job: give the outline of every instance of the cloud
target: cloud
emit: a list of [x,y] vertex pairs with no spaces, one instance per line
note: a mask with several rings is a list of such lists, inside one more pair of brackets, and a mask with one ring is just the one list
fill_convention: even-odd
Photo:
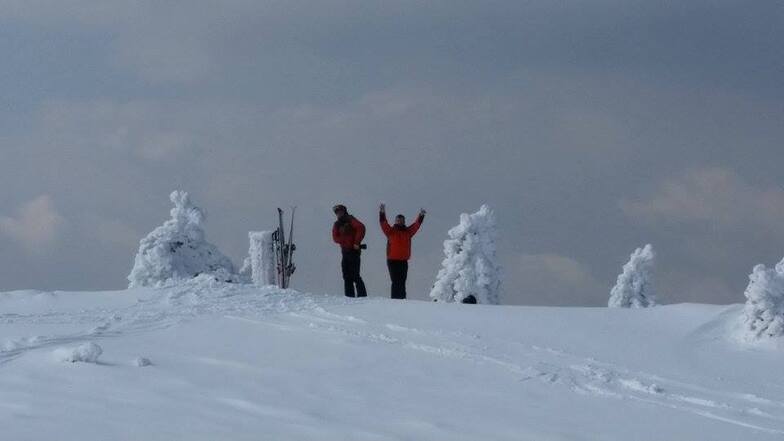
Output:
[[677,177],[664,180],[654,192],[639,200],[625,200],[621,202],[621,208],[626,215],[646,223],[654,223],[658,222],[709,225],[719,230],[760,229],[764,232],[784,236],[784,225],[781,221],[784,217],[784,190],[778,187],[755,187],[745,181],[734,171],[724,168],[713,167],[693,170]]
[[506,271],[508,280],[513,286],[524,287],[525,293],[505,292],[503,302],[508,303],[521,303],[514,299],[519,296],[528,304],[545,305],[579,305],[592,306],[605,305],[609,294],[609,287],[597,280],[592,274],[589,268],[573,258],[554,254],[527,254],[519,256],[515,266]]
[[218,67],[214,59],[206,48],[210,46],[203,40],[198,32],[181,28],[173,28],[165,25],[149,27],[143,32],[125,31],[118,40],[117,49],[112,55],[112,60],[117,67],[128,68],[137,73],[140,77],[155,83],[176,82],[186,84],[192,84],[218,73]]
[[188,107],[184,105],[140,100],[122,102],[106,100],[89,100],[85,101],[54,101],[43,104],[37,129],[39,145],[49,145],[58,151],[101,151],[119,153],[118,158],[128,153],[134,157],[154,162],[173,159],[195,148],[195,144],[192,133],[195,131],[183,120],[188,114]]
[[120,220],[114,219],[94,219],[97,226],[95,233],[98,240],[103,244],[119,247],[121,249],[126,250],[130,255],[138,246],[140,240],[144,235]]
[[57,239],[57,233],[64,222],[64,218],[57,212],[50,196],[42,195],[22,205],[17,212],[16,217],[0,216],[0,233],[16,241],[30,253],[41,253]]
[[[440,241],[459,213],[489,202],[498,210],[506,234],[499,248],[508,272],[507,290],[514,303],[546,303],[558,292],[579,304],[602,304],[628,250],[642,241],[654,241],[668,256],[661,269],[685,268],[693,279],[719,274],[739,293],[745,278],[752,263],[776,259],[781,247],[762,232],[752,242],[737,214],[724,224],[721,240],[692,226],[718,223],[710,217],[722,208],[690,217],[709,220],[667,221],[660,207],[646,213],[630,195],[636,181],[651,187],[643,202],[651,202],[674,162],[684,168],[726,163],[776,183],[782,139],[779,25],[772,0],[747,5],[699,1],[654,8],[642,0],[608,0],[568,6],[546,1],[437,2],[342,0],[225,0],[217,9],[212,1],[193,0],[185,9],[180,2],[143,0],[0,0],[0,23],[6,31],[7,72],[0,88],[9,104],[0,119],[4,200],[13,200],[18,193],[51,195],[70,224],[50,259],[63,262],[41,279],[33,264],[23,268],[14,249],[0,254],[0,279],[17,286],[100,288],[122,286],[137,232],[149,231],[168,210],[166,196],[173,188],[188,188],[212,213],[209,233],[232,255],[240,258],[247,250],[246,230],[268,227],[270,207],[298,204],[300,239],[311,251],[301,255],[298,289],[340,292],[332,244],[323,233],[332,202],[345,201],[371,221],[379,198],[409,213],[424,205],[433,213],[417,241],[417,263],[413,265],[410,292],[425,297],[439,264]],[[367,278],[380,289],[388,283],[383,260],[383,237],[371,235]],[[546,250],[565,259],[519,256],[525,250]],[[614,216],[625,197],[629,216]],[[761,202],[748,207],[772,218]],[[69,255],[70,245],[81,247],[79,260]],[[776,228],[766,219],[760,232]],[[664,290],[680,295],[680,284]]]
[[[661,302],[665,302],[669,299],[674,299],[678,302],[691,302],[721,304],[739,303],[744,301],[743,288],[733,288],[721,275],[711,274],[704,274],[698,277],[688,271],[680,269],[675,269],[667,273],[655,275],[654,287]],[[677,292],[663,292],[660,286],[676,287]],[[743,274],[738,274],[744,288],[747,278]],[[749,273],[752,268],[748,268]]]
[[[775,0],[755,2],[756,9],[734,2],[710,2],[706,0],[655,8],[643,0],[608,0],[567,6],[547,1],[438,2],[338,0],[309,1],[305,0],[271,1],[224,0],[218,9],[212,1],[191,0],[186,8],[178,1],[101,0],[0,0],[0,20],[88,32],[103,32],[110,48],[104,54],[109,61],[152,83],[166,82],[196,85],[212,81],[226,82],[228,76],[244,80],[243,72],[281,84],[289,84],[290,77],[309,80],[332,88],[335,81],[367,81],[346,73],[346,64],[357,65],[371,70],[381,82],[413,64],[430,65],[416,73],[440,79],[461,72],[490,71],[511,66],[526,67],[539,62],[573,69],[577,63],[586,68],[615,69],[620,63],[650,74],[680,70],[704,84],[707,76],[738,75],[745,79],[752,75],[770,81],[779,78],[780,69],[771,68],[780,57],[778,38],[780,34]],[[744,63],[729,62],[743,58]]]

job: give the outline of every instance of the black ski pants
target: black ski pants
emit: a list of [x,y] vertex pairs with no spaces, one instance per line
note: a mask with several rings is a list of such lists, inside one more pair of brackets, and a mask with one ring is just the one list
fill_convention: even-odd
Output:
[[408,269],[408,262],[403,260],[387,260],[388,267],[391,280],[391,299],[406,299],[407,295],[406,290],[406,284]]
[[346,297],[366,297],[367,294],[365,285],[360,275],[361,259],[361,252],[358,250],[350,250],[344,249],[342,252],[342,260],[341,265],[344,283],[344,292]]

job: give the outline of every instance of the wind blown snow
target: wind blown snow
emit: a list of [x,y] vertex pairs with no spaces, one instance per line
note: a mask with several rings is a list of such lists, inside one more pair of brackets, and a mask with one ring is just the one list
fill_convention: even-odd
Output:
[[611,290],[608,306],[618,308],[644,308],[656,305],[656,295],[653,287],[652,278],[655,256],[652,245],[648,244],[644,247],[636,249],[631,255],[629,262],[624,265],[622,273],[618,276],[616,285]]
[[463,302],[471,296],[480,304],[500,304],[501,270],[496,254],[497,226],[494,212],[485,204],[478,211],[472,214],[462,214],[458,225],[448,231],[449,239],[444,242],[445,258],[442,263],[442,267],[438,273],[430,297],[439,302]]
[[130,287],[159,287],[193,278],[201,274],[209,274],[222,281],[234,281],[238,279],[234,266],[230,259],[220,252],[216,246],[206,241],[204,227],[206,217],[204,211],[192,203],[187,192],[175,191],[169,196],[174,206],[170,212],[171,218],[151,232],[148,236],[141,240],[133,268],[128,278]]

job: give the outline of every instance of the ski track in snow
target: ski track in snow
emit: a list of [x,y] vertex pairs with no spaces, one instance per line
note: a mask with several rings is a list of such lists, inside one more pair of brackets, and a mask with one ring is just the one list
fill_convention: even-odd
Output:
[[702,417],[768,433],[784,435],[784,403],[743,392],[721,391],[682,381],[640,371],[635,371],[590,357],[579,356],[560,349],[513,342],[516,346],[525,346],[526,350],[514,357],[477,343],[482,340],[479,335],[411,328],[396,324],[371,325],[362,320],[327,312],[322,310],[295,314],[296,318],[310,319],[308,325],[311,329],[364,340],[373,343],[394,344],[406,349],[419,351],[438,356],[495,366],[506,371],[519,381],[535,380],[553,386],[568,387],[573,393],[604,397],[611,399],[632,400],[698,415]]
[[[494,340],[495,347],[489,347],[479,335],[456,331],[421,329],[390,323],[371,323],[358,317],[330,312],[328,307],[362,301],[338,298],[222,285],[217,289],[194,283],[166,291],[160,291],[125,308],[84,310],[71,313],[57,312],[38,314],[0,314],[0,324],[59,324],[85,326],[83,331],[60,335],[19,337],[0,342],[0,367],[33,350],[167,328],[198,316],[218,315],[237,320],[246,320],[287,331],[307,330],[335,335],[348,340],[399,346],[402,350],[415,351],[485,366],[492,366],[508,374],[511,381],[520,382],[536,381],[549,387],[564,387],[576,394],[597,396],[608,399],[629,400],[691,413],[705,418],[772,434],[784,434],[784,403],[743,391],[723,391],[660,375],[638,371],[555,348],[537,346],[520,341]],[[250,413],[275,414],[282,411],[275,409],[259,408],[236,400],[226,399],[224,404]],[[301,419],[305,417],[293,412],[279,415],[284,418]]]
[[[311,296],[299,295],[295,296],[276,290],[264,292],[246,287],[235,287],[224,285],[219,289],[206,289],[196,282],[171,290],[157,292],[149,299],[140,299],[133,305],[113,310],[102,308],[91,310],[81,310],[73,313],[57,312],[38,314],[0,314],[0,324],[49,325],[84,325],[87,329],[69,334],[10,338],[0,342],[0,365],[13,361],[28,351],[129,334],[167,328],[195,317],[213,314],[219,315],[252,313],[257,316],[282,313],[302,309],[314,309],[317,305]],[[254,293],[248,296],[249,288]]]

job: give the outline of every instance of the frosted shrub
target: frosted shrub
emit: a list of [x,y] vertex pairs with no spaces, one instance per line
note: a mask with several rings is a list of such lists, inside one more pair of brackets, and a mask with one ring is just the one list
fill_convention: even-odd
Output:
[[773,268],[767,268],[764,264],[755,266],[752,273],[749,277],[750,281],[744,294],[747,299],[743,315],[743,321],[747,337],[755,339],[781,337],[784,333],[784,259]]
[[171,193],[170,198],[174,206],[171,211],[171,218],[153,231],[141,241],[132,271],[128,277],[129,287],[162,286],[193,278],[201,274],[209,274],[221,281],[235,281],[237,277],[233,263],[212,244],[206,241],[204,229],[205,215],[203,211],[191,203],[188,193],[181,191]]
[[471,214],[461,214],[460,224],[448,231],[449,239],[444,242],[445,257],[430,295],[435,301],[464,303],[474,302],[482,304],[498,304],[500,300],[501,278],[501,269],[497,261],[496,250],[497,227],[494,213],[487,205],[483,205],[478,212]]
[[652,278],[655,256],[652,246],[649,244],[642,248],[637,248],[632,254],[629,262],[624,265],[622,273],[618,276],[616,284],[611,291],[608,306],[622,308],[644,308],[656,305],[656,297],[652,282]]

